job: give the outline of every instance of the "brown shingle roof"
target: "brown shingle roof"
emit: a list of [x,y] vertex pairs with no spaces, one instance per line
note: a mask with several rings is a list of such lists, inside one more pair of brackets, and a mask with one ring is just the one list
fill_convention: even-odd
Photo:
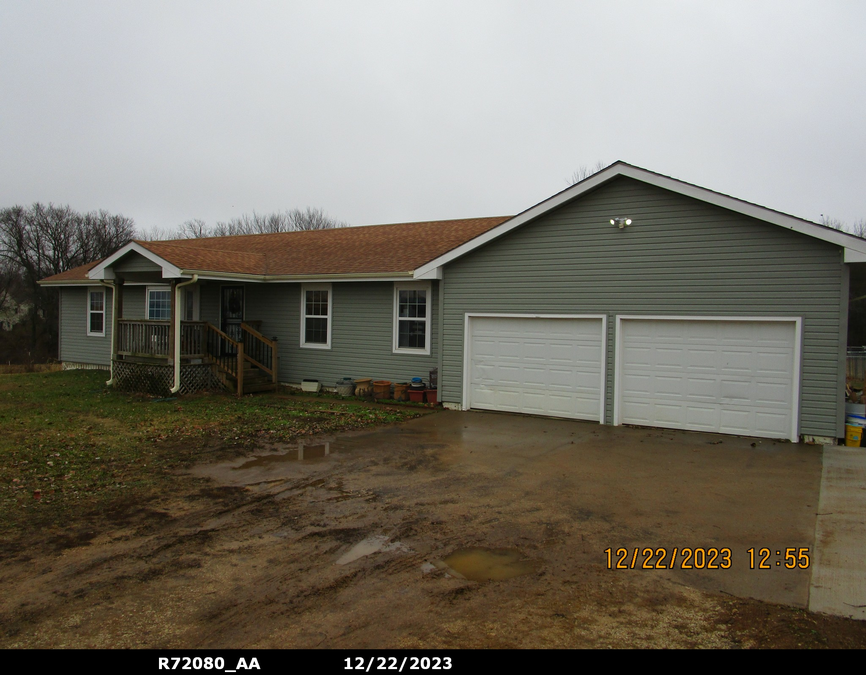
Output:
[[[160,241],[137,241],[140,245],[185,271],[262,275],[388,274],[409,272],[506,221],[510,217],[493,217],[456,220],[436,221],[283,233]],[[51,282],[86,280],[88,272],[96,262],[47,278]]]
[[87,272],[101,262],[101,260],[96,261],[79,266],[58,274],[50,276],[42,280],[59,283],[62,282],[73,282],[86,280],[88,279]]

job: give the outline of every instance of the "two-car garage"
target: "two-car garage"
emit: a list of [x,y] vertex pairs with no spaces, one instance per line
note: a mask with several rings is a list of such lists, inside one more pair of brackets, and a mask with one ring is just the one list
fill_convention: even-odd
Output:
[[[798,422],[801,322],[797,317],[739,317],[615,316],[611,350],[607,350],[607,315],[510,315],[466,314],[464,407],[630,424],[773,438],[798,439]],[[606,371],[613,368],[611,401],[605,416]]]

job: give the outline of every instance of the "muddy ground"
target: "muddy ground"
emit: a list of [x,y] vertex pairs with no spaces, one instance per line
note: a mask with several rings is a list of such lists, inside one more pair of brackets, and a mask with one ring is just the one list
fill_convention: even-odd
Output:
[[[563,648],[626,647],[645,648],[866,647],[866,624],[692,587],[674,575],[607,570],[601,552],[612,541],[626,541],[622,523],[563,505],[556,478],[536,484],[510,480],[484,463],[457,460],[450,444],[427,433],[425,418],[378,432],[372,445],[370,431],[311,440],[301,450],[296,446],[262,447],[252,458],[247,451],[226,462],[198,466],[176,483],[173,491],[147,503],[127,503],[61,530],[31,533],[5,543],[0,554],[0,648]],[[444,562],[454,552],[473,547],[515,551],[527,573],[503,580],[478,581],[462,578]]]

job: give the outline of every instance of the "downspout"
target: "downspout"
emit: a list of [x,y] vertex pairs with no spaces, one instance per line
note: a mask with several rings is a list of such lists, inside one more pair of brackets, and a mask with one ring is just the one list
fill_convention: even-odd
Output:
[[107,288],[112,289],[112,319],[110,349],[110,379],[106,382],[106,386],[113,386],[114,382],[114,359],[116,352],[116,348],[118,317],[117,318],[118,306],[118,298],[117,285],[112,282],[107,282],[103,280],[98,280],[98,283]]
[[181,339],[181,334],[180,289],[188,285],[198,282],[198,274],[193,274],[192,278],[185,282],[180,283],[175,286],[174,313],[174,384],[169,393],[176,394],[179,390],[181,385],[180,380]]

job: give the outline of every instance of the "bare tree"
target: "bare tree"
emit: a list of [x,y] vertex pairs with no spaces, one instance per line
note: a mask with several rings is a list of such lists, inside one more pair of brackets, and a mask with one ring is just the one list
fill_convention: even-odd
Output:
[[309,207],[304,210],[295,209],[267,214],[252,213],[243,215],[228,221],[219,221],[213,226],[208,226],[205,221],[198,219],[186,221],[176,230],[170,232],[154,231],[144,234],[144,238],[152,240],[177,238],[182,239],[272,233],[340,228],[347,227],[347,223],[331,218],[322,209]]
[[23,291],[24,287],[23,278],[20,270],[9,261],[0,259],[0,315],[12,310],[17,305],[22,304],[25,300]]
[[35,353],[41,325],[46,335],[41,342],[48,352],[56,354],[57,322],[56,291],[40,287],[37,282],[43,278],[107,256],[131,240],[136,232],[132,219],[102,211],[81,214],[66,206],[36,203],[27,209],[18,205],[0,210],[0,261],[12,268],[21,278],[27,303],[31,305],[30,316],[32,331],[31,352]]
[[566,179],[566,181],[569,185],[573,185],[584,180],[590,176],[600,171],[606,167],[605,163],[599,160],[593,167],[589,167],[582,165],[576,170],[572,174],[570,178]]
[[212,231],[214,235],[221,236],[239,234],[257,234],[274,233],[307,230],[320,230],[346,227],[347,223],[330,218],[322,209],[306,207],[306,210],[295,209],[267,214],[258,214],[254,212],[226,222],[218,222]]
[[322,209],[307,207],[303,212],[298,209],[294,209],[288,213],[291,221],[295,230],[318,230],[347,227],[349,225],[342,221],[338,221],[327,216]]
[[179,228],[177,234],[177,238],[183,238],[188,239],[212,236],[205,221],[201,219],[192,219],[184,222]]
[[848,233],[861,238],[866,238],[866,219],[861,219],[855,222],[850,226],[843,221],[821,214],[821,224],[827,227]]

